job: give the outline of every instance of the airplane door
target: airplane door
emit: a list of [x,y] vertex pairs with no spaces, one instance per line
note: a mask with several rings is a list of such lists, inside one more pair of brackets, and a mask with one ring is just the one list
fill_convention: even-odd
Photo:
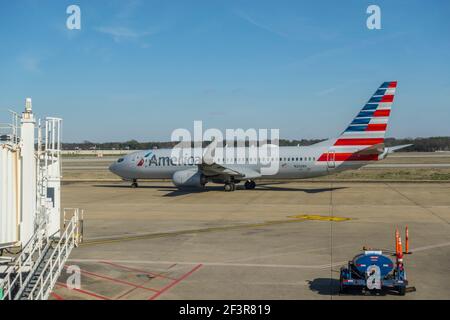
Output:
[[327,154],[327,165],[328,169],[334,169],[335,167],[335,152],[334,150],[330,150]]

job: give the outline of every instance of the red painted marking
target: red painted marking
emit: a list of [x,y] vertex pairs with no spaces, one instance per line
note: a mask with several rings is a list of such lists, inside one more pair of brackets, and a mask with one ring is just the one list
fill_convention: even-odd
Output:
[[396,88],[397,86],[397,81],[393,81],[392,83],[391,81],[388,87],[389,88]]
[[387,124],[369,124],[366,129],[365,131],[385,131],[387,127]]
[[[334,161],[373,161],[378,160],[378,154],[366,154],[346,153],[336,153],[334,154],[335,158]],[[323,162],[323,161],[327,162],[327,153],[325,153],[320,156],[318,160],[319,161]]]
[[114,300],[119,300],[119,299],[124,297],[125,296],[129,294],[138,288],[133,288],[129,290],[119,296],[114,298]]
[[73,288],[75,289],[69,289],[65,284],[61,283],[58,282],[57,285],[58,285],[65,288],[69,290],[73,290],[90,296],[103,300],[110,300],[110,299],[104,296],[100,295],[97,294],[86,290],[79,289]]
[[380,103],[386,103],[393,102],[394,98],[394,95],[384,95],[381,100]]
[[53,292],[51,292],[51,294],[55,299],[60,300],[64,300],[61,296]]
[[390,110],[376,110],[373,115],[373,117],[388,117],[390,114]]
[[144,159],[141,159],[137,165],[138,166],[142,166],[144,163]]
[[202,267],[202,264],[199,264],[191,270],[165,287],[155,294],[148,299],[149,300],[153,300],[155,299],[163,293],[167,291],[178,283],[185,279],[201,267]]
[[100,261],[100,263],[106,264],[120,268],[128,270],[146,274],[156,277],[167,278],[165,279],[173,280],[177,280],[175,279],[158,273],[154,273],[138,269],[131,267],[126,266],[119,264],[106,261]]
[[342,146],[361,145],[373,145],[377,144],[382,143],[384,142],[384,138],[365,138],[367,139],[361,138],[356,138],[352,139],[351,138],[347,139],[338,139],[334,145],[337,146]]
[[81,274],[85,274],[111,281],[130,286],[134,286],[133,287],[151,291],[156,292],[158,292],[158,290],[151,288],[145,287],[126,281],[114,278],[104,275],[87,271],[85,270],[79,269],[81,270]]

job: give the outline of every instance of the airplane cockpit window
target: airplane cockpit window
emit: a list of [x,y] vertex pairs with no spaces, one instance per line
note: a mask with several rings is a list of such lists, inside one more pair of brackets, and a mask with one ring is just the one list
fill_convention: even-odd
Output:
[[120,158],[116,161],[119,163],[123,162],[124,160],[124,158]]

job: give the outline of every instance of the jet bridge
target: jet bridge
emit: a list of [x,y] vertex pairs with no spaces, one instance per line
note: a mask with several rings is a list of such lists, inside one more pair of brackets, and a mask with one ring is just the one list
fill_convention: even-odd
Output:
[[61,173],[61,127],[62,119],[50,117],[40,120],[36,120],[32,111],[31,99],[27,98],[24,112],[20,115],[11,111],[12,119],[10,123],[0,125],[0,300],[35,299],[47,299],[71,251],[81,240],[83,211],[78,209],[69,209],[61,211],[60,195]]

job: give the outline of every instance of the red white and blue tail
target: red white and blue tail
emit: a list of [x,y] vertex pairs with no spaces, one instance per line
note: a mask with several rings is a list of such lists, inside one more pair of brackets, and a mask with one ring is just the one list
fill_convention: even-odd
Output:
[[333,146],[350,147],[355,151],[354,148],[363,149],[370,146],[384,143],[388,122],[397,85],[397,81],[393,81],[389,82],[385,82],[380,86],[362,109],[353,120],[344,132],[339,137]]
[[385,138],[386,131],[397,84],[396,80],[389,82],[384,82],[376,91],[367,103],[353,120],[347,128],[336,141],[335,146],[368,146],[383,143]]
[[[365,161],[378,160],[381,151],[384,147],[384,142],[389,118],[391,113],[391,109],[397,85],[397,81],[385,82],[380,86],[345,130],[337,139],[332,140],[331,150],[335,152],[335,161]],[[320,157],[319,161],[324,161],[329,157],[325,154]]]

